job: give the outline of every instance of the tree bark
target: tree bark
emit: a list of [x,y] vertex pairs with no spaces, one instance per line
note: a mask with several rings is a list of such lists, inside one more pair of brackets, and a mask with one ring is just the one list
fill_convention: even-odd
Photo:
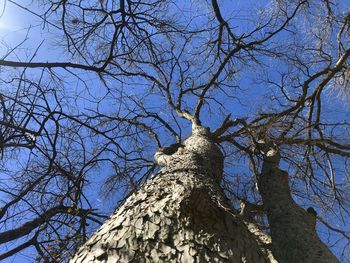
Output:
[[278,150],[270,148],[267,152],[264,161],[261,174],[258,179],[258,185],[268,219],[272,241],[272,251],[278,262],[292,263],[297,262],[311,263],[315,262],[322,263],[326,263],[339,262],[337,258],[332,254],[328,248],[319,238],[316,232],[315,226],[316,222],[316,214],[312,213],[313,209],[311,209],[311,213],[306,211],[297,204],[292,198],[288,180],[288,174],[279,168],[279,155]]
[[222,176],[223,158],[221,152],[217,146],[210,141],[209,132],[206,128],[195,126],[192,136],[174,150],[162,149],[156,153],[155,159],[163,168],[155,177],[148,182],[136,193],[132,195],[90,239],[78,252],[70,262],[205,262],[276,262],[267,252],[257,235],[252,234],[244,223],[241,217],[233,212],[219,185]]
[[208,129],[195,125],[191,136],[183,144],[176,144],[159,150],[155,155],[156,162],[163,167],[160,172],[144,185],[137,193],[133,194],[89,240],[77,253],[70,262],[74,263],[87,262],[227,262],[249,262],[253,263],[268,262],[272,263],[299,262],[339,262],[319,239],[315,230],[315,215],[312,219],[309,214],[295,203],[291,197],[287,174],[278,168],[278,156],[268,156],[265,161],[258,182],[271,230],[271,237],[259,229],[253,219],[233,211],[220,186],[223,168],[223,156],[220,150],[212,141]]

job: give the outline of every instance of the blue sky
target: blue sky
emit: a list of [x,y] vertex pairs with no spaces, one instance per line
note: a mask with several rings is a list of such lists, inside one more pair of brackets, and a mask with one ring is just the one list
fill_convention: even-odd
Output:
[[[10,56],[11,60],[25,60],[26,56],[30,56],[42,41],[44,41],[36,58],[36,61],[65,61],[66,57],[59,48],[52,49],[53,40],[52,36],[55,31],[54,26],[49,26],[52,33],[50,35],[47,30],[40,27],[40,19],[24,10],[17,7],[12,3],[7,1],[5,11],[0,19],[0,38],[10,46],[18,44],[24,39],[29,29],[30,30],[29,37],[25,44],[23,49],[19,49]],[[227,108],[231,109],[234,117],[239,117],[244,116],[248,112],[252,114],[259,108],[264,107],[265,100],[260,95],[265,94],[269,87],[263,85],[259,85],[250,77],[251,71],[250,69],[246,71],[243,68],[240,78],[240,85],[247,88],[245,95],[245,101],[241,104],[234,100],[225,100]],[[252,9],[258,9],[262,6],[265,6],[268,1],[225,1],[223,10],[228,13],[232,13],[234,17],[239,18],[235,22],[239,28],[246,24],[246,20],[239,19],[244,16]],[[329,117],[342,119],[344,115],[348,110],[349,102],[345,100],[340,101],[335,104],[334,100],[330,100],[326,105],[329,109]],[[207,110],[207,114],[204,118],[206,125],[217,126],[221,120],[225,117],[216,112],[210,115]],[[102,209],[111,208],[114,204],[112,199],[103,200],[97,196],[98,191],[93,191],[92,196],[96,195],[96,202]],[[26,257],[28,252],[26,251],[23,257],[17,256],[4,262],[32,262],[31,260],[27,261]],[[30,0],[19,1],[26,4],[33,11],[40,10],[40,6],[38,6]],[[76,79],[70,78],[73,84],[78,91],[82,88],[79,83],[75,83]],[[92,85],[100,85],[95,80],[96,76],[94,76],[87,82]],[[265,61],[268,65],[283,68],[282,66],[272,61]],[[6,52],[5,45],[0,45],[0,55],[4,52]],[[96,181],[102,180],[104,177],[94,177]],[[84,101],[84,106],[89,107],[88,102]],[[347,1],[340,1],[345,7]],[[86,75],[86,81],[91,76]],[[179,5],[183,4],[183,1],[179,1]],[[102,87],[99,91],[103,94]],[[201,4],[194,1],[197,5]],[[189,129],[185,130],[188,134]]]

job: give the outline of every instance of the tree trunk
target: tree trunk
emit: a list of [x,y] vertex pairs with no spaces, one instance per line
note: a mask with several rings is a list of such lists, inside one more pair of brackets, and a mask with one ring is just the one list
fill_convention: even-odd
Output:
[[239,217],[234,214],[219,185],[222,173],[223,157],[218,147],[208,139],[208,131],[200,127],[195,127],[192,136],[185,141],[184,145],[172,151],[164,149],[155,155],[156,161],[164,167],[153,179],[148,182],[136,193],[132,195],[90,239],[78,252],[70,262],[82,262],[250,262],[254,263],[265,262],[271,262],[256,236],[250,233],[247,227]]
[[[276,210],[281,202],[274,200],[276,195],[268,195],[264,179],[270,173],[265,166],[259,185],[263,191],[263,195],[272,229],[272,240],[279,243],[270,250],[271,239],[257,228],[255,224],[234,212],[220,187],[223,167],[223,157],[221,151],[210,139],[210,134],[207,129],[195,125],[191,136],[182,145],[178,144],[159,150],[155,156],[156,162],[164,168],[152,179],[145,184],[137,193],[133,194],[89,240],[78,252],[70,262],[74,263],[85,262],[201,262],[276,262],[273,252],[277,254],[280,262],[337,262],[334,257],[317,237],[315,231],[311,232],[311,228],[299,219],[294,223],[293,212],[286,218],[284,209],[282,213]],[[293,236],[293,232],[299,233],[307,231],[306,238],[303,243],[295,244],[289,242],[301,241]],[[283,230],[292,238],[283,241]],[[306,212],[295,204],[296,213],[300,213],[300,208],[306,216]],[[281,222],[277,217],[284,217],[289,222]],[[275,209],[274,202],[279,205]],[[307,245],[312,241],[314,245]],[[300,231],[296,229],[300,226]]]
[[259,189],[267,215],[271,233],[272,243],[272,250],[273,254],[279,262],[293,263],[298,262],[311,263],[315,262],[320,263],[326,263],[339,262],[336,257],[332,254],[328,248],[319,238],[315,230],[316,220],[316,212],[312,209],[307,212],[295,203],[291,195],[288,179],[288,174],[279,168],[279,152],[270,148],[263,163],[262,172],[258,179],[258,185]]

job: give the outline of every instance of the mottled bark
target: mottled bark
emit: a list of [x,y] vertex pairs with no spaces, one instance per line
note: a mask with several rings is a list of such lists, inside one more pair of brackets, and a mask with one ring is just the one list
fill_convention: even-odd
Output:
[[316,232],[315,227],[316,219],[313,211],[306,211],[296,204],[291,195],[288,179],[288,174],[279,168],[279,153],[275,148],[265,149],[266,153],[261,174],[258,180],[259,191],[261,195],[268,218],[271,233],[272,243],[272,250],[273,254],[279,262],[286,263],[304,262],[305,263],[322,262],[326,263],[339,262],[336,258],[319,238]]
[[78,252],[70,262],[82,262],[250,262],[254,263],[265,262],[272,262],[257,235],[252,234],[239,215],[234,214],[219,185],[222,174],[223,162],[223,157],[218,147],[210,141],[208,129],[200,127],[194,127],[192,136],[187,139],[183,145],[178,145],[175,150],[163,149],[156,153],[155,159],[163,168],[153,179],[149,181],[136,193],[132,195],[90,239]]
[[[164,168],[127,200],[78,252],[70,263],[89,262],[250,262],[254,263],[265,262],[275,263],[296,262],[338,262],[326,246],[320,241],[315,230],[315,212],[306,211],[297,205],[291,197],[287,174],[278,168],[279,156],[274,150],[265,151],[265,159],[261,175],[257,180],[264,204],[262,207],[245,204],[240,214],[234,213],[220,186],[223,167],[223,157],[219,148],[211,141],[209,130],[195,125],[192,135],[182,144],[175,144],[159,150],[155,155],[156,162]],[[267,213],[271,231],[271,237],[259,229],[250,213]]]

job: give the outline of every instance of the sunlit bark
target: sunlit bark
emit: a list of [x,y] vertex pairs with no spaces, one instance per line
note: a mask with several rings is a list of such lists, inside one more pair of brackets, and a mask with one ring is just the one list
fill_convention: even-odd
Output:
[[256,236],[249,232],[241,217],[232,210],[219,185],[222,172],[223,157],[218,147],[210,141],[209,134],[205,128],[197,127],[190,138],[172,154],[164,149],[156,153],[155,160],[164,167],[155,177],[144,185],[138,192],[131,196],[91,238],[78,252],[71,262],[257,262],[272,262]]

